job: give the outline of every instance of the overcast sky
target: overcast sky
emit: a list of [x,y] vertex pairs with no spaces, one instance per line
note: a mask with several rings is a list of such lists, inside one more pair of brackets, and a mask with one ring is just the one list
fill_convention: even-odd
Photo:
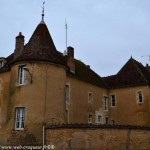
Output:
[[[67,20],[68,28],[68,46],[74,47],[75,51],[75,57],[79,59],[88,65],[90,65],[93,70],[101,76],[106,76],[116,74],[121,68],[128,60],[131,56],[135,59],[140,62],[144,65],[149,62],[148,56],[145,55],[150,55],[150,0],[45,0],[45,22],[47,25],[56,47],[59,51],[63,52],[65,49],[65,19]],[[15,38],[21,31],[25,37],[25,43],[27,43],[35,29],[41,20],[42,6],[42,0],[0,0],[0,57],[6,57],[14,51],[15,45]],[[143,55],[146,57],[142,57]]]

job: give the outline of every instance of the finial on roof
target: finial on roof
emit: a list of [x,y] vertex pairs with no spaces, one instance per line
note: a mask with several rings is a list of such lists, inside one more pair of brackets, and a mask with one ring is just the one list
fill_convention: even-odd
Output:
[[42,19],[41,23],[44,23],[44,6],[45,2],[43,2],[42,11]]

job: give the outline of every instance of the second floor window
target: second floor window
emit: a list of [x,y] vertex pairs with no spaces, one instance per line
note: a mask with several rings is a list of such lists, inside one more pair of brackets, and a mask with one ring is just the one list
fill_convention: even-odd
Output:
[[18,80],[19,84],[20,85],[24,85],[25,83],[26,72],[25,68],[28,68],[25,66],[19,66],[19,71],[18,69],[19,77],[18,75],[19,81]]
[[67,84],[66,85],[65,98],[65,100],[68,104],[70,100],[70,86],[71,85]]
[[93,95],[90,91],[88,94],[88,103],[93,103]]
[[116,99],[115,95],[111,95],[111,107],[115,107],[116,105]]
[[108,110],[108,97],[106,96],[104,96],[104,100],[103,103],[105,112],[106,111]]

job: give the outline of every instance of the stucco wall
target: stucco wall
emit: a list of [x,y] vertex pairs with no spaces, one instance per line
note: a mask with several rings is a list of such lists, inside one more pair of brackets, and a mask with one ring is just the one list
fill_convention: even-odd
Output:
[[[105,123],[105,117],[108,117],[109,115],[108,111],[106,112],[104,111],[103,106],[103,97],[104,95],[108,96],[107,89],[96,86],[82,81],[74,78],[67,77],[67,79],[66,83],[70,85],[70,102],[67,106],[67,108],[69,112],[69,123],[88,123],[88,115],[91,114],[93,115],[92,123],[96,123],[96,115],[98,114],[102,115],[103,119],[103,123]],[[88,93],[92,93],[93,100],[90,104],[88,101]]]
[[[39,63],[33,62],[29,63],[25,62],[20,63],[22,64],[17,64],[11,67],[11,79],[9,95],[10,97],[9,101],[7,118],[8,122],[7,125],[4,130],[7,130],[7,134],[8,138],[7,139],[8,143],[16,143],[16,142],[20,143],[20,139],[24,139],[28,140],[29,138],[26,137],[33,137],[33,141],[35,139],[36,143],[41,143],[42,127],[44,122],[45,123],[50,124],[54,119],[56,123],[64,123],[65,121],[65,103],[64,99],[65,91],[66,75],[66,71],[64,67],[57,65],[56,65],[49,63]],[[24,130],[19,132],[15,130],[15,108],[18,107],[25,107],[25,126]],[[34,82],[30,83],[30,78],[29,74],[26,74],[26,84],[24,85],[19,85],[18,82],[18,67],[21,65],[26,65],[29,69],[32,76],[33,81]]]
[[[109,112],[110,110],[110,120],[115,120],[115,123],[117,124],[121,124],[140,125],[150,125],[150,111],[149,113],[150,107],[150,98],[149,87],[147,86],[139,86],[135,87],[131,87],[125,88],[113,89],[109,90],[109,98],[111,94],[115,94],[116,96],[116,106],[114,107],[110,107]],[[142,104],[138,104],[137,99],[137,91],[142,91],[143,93],[143,102]]]
[[104,128],[98,127],[100,128],[77,128],[53,129],[47,129],[46,132],[46,145],[54,145],[56,150],[77,150],[75,149],[82,150],[88,150],[86,149],[93,150],[149,150],[150,148],[150,129],[145,130],[141,129],[127,128]]

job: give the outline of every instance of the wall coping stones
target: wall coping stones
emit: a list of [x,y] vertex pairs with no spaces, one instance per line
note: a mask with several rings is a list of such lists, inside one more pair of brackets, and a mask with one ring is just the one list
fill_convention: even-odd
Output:
[[114,124],[116,125],[106,124],[54,124],[46,126],[45,127],[46,130],[51,129],[125,129],[140,130],[145,130],[150,131],[150,126],[144,126],[128,125],[120,125]]

